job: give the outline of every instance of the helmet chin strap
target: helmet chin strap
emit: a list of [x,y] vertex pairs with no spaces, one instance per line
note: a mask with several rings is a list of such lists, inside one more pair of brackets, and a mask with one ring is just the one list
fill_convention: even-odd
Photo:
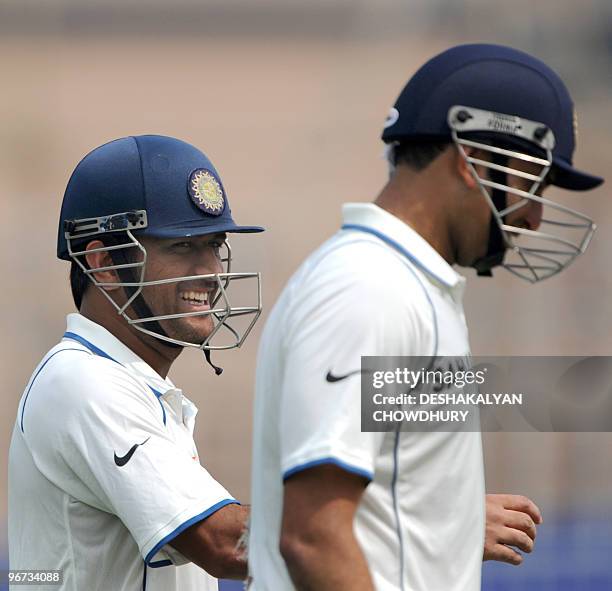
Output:
[[[504,259],[506,248],[506,244],[495,215],[491,212],[490,219],[487,252],[485,256],[475,261],[472,266],[476,269],[478,276],[493,277],[492,269],[502,264]],[[497,211],[503,211],[507,206],[507,196],[505,192],[497,188],[493,188],[491,195],[492,202]],[[492,181],[501,185],[507,185],[507,174],[497,170],[491,169],[489,172]],[[503,166],[507,165],[507,157],[497,154],[493,154],[493,163]]]
[[[153,316],[153,313],[141,294],[131,303],[136,312],[141,318]],[[150,321],[142,324],[148,325],[148,329],[161,335],[166,337],[170,337],[163,329],[158,321]],[[211,359],[211,351],[207,349],[203,351],[207,363],[213,368],[215,375],[219,375],[223,372],[223,368],[215,365]],[[164,344],[169,347],[177,349],[183,349],[184,347],[175,343],[164,341]],[[134,288],[125,287],[126,290],[131,289],[133,294]],[[130,269],[124,269],[118,271],[130,271]],[[128,297],[132,294],[128,293]]]
[[215,365],[211,360],[211,353],[210,349],[206,349],[205,351],[204,349],[204,355],[208,364],[212,367],[215,373],[215,375],[219,375],[223,372],[223,368],[220,367]]
[[[134,299],[131,305],[136,313],[140,318],[152,317],[154,315],[141,293]],[[119,277],[123,283],[128,283],[137,282],[133,270],[130,268],[117,269]],[[147,329],[168,338],[171,338],[162,327],[158,321],[154,320],[142,323]],[[124,252],[121,252],[122,248],[109,253],[115,265],[125,264],[129,262]],[[212,363],[210,350],[205,350],[204,355],[207,362],[213,369],[216,375],[220,375],[224,369]],[[128,298],[132,297],[137,288],[125,285],[124,289]],[[183,349],[184,347],[178,344],[167,341],[164,341],[164,345],[176,349]]]

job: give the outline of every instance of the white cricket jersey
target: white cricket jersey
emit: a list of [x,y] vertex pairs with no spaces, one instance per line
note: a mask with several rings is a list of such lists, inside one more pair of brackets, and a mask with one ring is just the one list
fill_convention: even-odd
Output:
[[34,372],[20,402],[9,454],[9,560],[11,569],[63,570],[63,591],[216,591],[218,581],[168,545],[186,528],[236,500],[200,465],[193,437],[196,408],[168,379],[162,379],[154,370],[104,328],[78,314],[70,314],[67,321],[67,331],[60,343],[50,350]]
[[[294,589],[279,549],[282,510],[283,480],[300,471],[327,462],[370,479],[357,511],[354,528],[378,591],[474,591],[480,588],[485,522],[484,472],[480,433],[448,432],[363,433],[360,429],[361,390],[359,372],[362,356],[468,356],[470,351],[462,301],[464,281],[422,237],[393,215],[372,204],[346,204],[343,209],[344,227],[307,259],[287,285],[268,320],[260,345],[257,368],[252,479],[252,508],[249,561],[256,591],[281,591]],[[335,376],[351,375],[334,383],[325,380],[329,371]]]

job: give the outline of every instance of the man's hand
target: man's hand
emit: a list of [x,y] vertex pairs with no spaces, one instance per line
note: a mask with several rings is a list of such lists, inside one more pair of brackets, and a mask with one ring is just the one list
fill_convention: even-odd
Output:
[[526,553],[532,553],[536,536],[536,526],[543,522],[539,508],[528,498],[520,495],[500,494],[488,494],[486,498],[486,519],[485,542],[483,560],[495,560],[515,565],[522,564],[523,556],[510,547],[510,545]]

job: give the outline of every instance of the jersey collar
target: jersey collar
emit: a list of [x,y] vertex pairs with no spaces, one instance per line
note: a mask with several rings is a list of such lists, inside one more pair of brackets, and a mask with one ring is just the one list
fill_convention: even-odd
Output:
[[169,379],[164,379],[150,366],[111,333],[100,325],[77,313],[67,315],[67,333],[73,333],[99,350],[98,354],[108,357],[139,375],[150,387],[162,395],[175,387]]
[[345,203],[343,207],[343,229],[365,230],[377,236],[403,254],[430,277],[450,289],[461,288],[465,282],[465,278],[458,274],[430,244],[413,229],[397,217],[372,203]]

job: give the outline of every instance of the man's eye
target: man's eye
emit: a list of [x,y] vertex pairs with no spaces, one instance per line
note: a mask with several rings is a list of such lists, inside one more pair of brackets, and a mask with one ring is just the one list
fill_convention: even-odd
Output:
[[191,247],[191,243],[186,241],[182,241],[182,242],[175,243],[173,244],[173,248],[178,249],[187,249]]

